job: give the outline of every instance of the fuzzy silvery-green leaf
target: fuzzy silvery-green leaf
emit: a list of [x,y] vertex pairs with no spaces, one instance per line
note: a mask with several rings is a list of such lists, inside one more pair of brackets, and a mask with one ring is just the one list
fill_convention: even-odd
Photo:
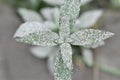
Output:
[[93,0],[81,0],[81,5],[83,5],[87,4]]
[[82,14],[79,18],[79,19],[76,20],[76,23],[74,27],[73,28],[74,32],[75,31],[82,29],[89,28],[93,26],[98,20],[102,15],[103,14],[103,10],[90,10],[92,11],[88,11]]
[[51,53],[53,54],[49,55],[47,62],[47,65],[49,70],[52,75],[54,75],[54,69],[55,57],[56,54],[55,53]]
[[[53,46],[57,45],[55,41],[58,39],[58,35],[55,33],[51,31],[44,31],[37,33],[33,33],[29,35],[22,37],[24,38],[19,37],[21,38],[16,38],[17,41],[26,43],[34,45],[47,46]],[[53,36],[54,36],[54,37],[53,38]]]
[[92,44],[90,44],[84,47],[91,48],[96,48],[104,45],[106,43],[103,41],[99,41],[101,42],[97,42],[91,45]]
[[60,49],[60,53],[62,54],[62,58],[65,65],[66,63],[66,66],[70,69],[72,69],[73,65],[72,64],[72,49],[70,44],[68,43],[63,43],[60,47],[61,51]]
[[59,19],[60,29],[59,28],[60,32],[59,32],[61,40],[63,40],[68,37],[69,37],[70,33],[70,27],[74,25],[74,21],[78,16],[80,9],[80,0],[66,0],[63,6],[61,6],[60,11],[60,21]]
[[66,66],[66,64],[67,64],[69,63],[64,63],[64,61],[62,57],[62,54],[60,53],[58,53],[55,58],[55,63],[54,70],[55,80],[72,80],[72,67],[71,69]]
[[53,20],[54,8],[51,8],[47,7],[49,8],[44,8],[40,10],[40,12],[46,20],[52,21]]
[[55,41],[59,38],[58,34],[55,33],[46,28],[43,24],[36,22],[27,22],[23,24],[19,27],[14,36],[15,37],[17,41],[26,43],[34,45],[47,46],[52,46],[56,45],[56,42]]
[[91,45],[91,46],[95,44],[108,38],[112,36],[113,35],[115,35],[113,33],[99,30],[89,29],[84,29],[86,30],[81,30],[72,34],[71,37],[73,40],[72,44],[75,45],[83,46],[86,47]]
[[23,8],[19,8],[18,11],[18,12],[25,22],[26,21],[35,21],[42,22],[42,17],[36,12],[32,10]]
[[[77,18],[80,10],[80,1],[82,0],[67,0],[65,1],[63,6],[61,6],[60,13],[60,19],[64,18],[65,17],[69,17],[70,20],[73,20]],[[76,7],[76,5],[77,5],[77,6]]]
[[48,8],[50,7],[41,9],[41,11],[40,11],[43,16],[46,20],[53,21],[54,21],[54,20],[57,16],[56,15],[60,16],[59,15],[59,11],[58,13],[59,9],[57,8]]
[[88,67],[89,65],[89,67],[93,66],[93,54],[92,50],[91,50],[87,48],[83,48],[82,51],[83,56],[84,60]]
[[54,46],[56,47],[53,47],[51,52],[48,57],[47,64],[49,70],[52,75],[54,75],[54,66],[56,53],[60,52],[59,51],[59,46]]
[[59,25],[59,19],[60,13],[58,8],[44,8],[40,11],[44,18],[46,19],[45,24],[46,26],[47,24],[48,28],[50,28],[52,30],[58,29]]
[[87,46],[89,47],[96,48],[101,46],[105,44],[105,42],[103,41],[99,41],[101,42],[98,42],[95,44],[91,46]]
[[44,24],[46,27],[47,28],[51,30],[54,30],[58,28],[54,22],[52,21],[45,21]]
[[54,21],[57,27],[59,27],[59,22],[60,14],[60,10],[57,8],[55,8],[53,18],[54,16]]
[[54,47],[45,47],[38,46],[34,47],[31,47],[30,51],[32,54],[34,56],[38,58],[45,58],[49,57],[49,56],[52,52],[53,49],[54,51]]
[[[62,5],[63,4],[65,0],[42,0],[51,5]],[[83,5],[87,4],[93,0],[81,0],[81,5]]]
[[[88,29],[82,30],[75,32],[71,35],[70,28],[74,26],[76,18],[78,17],[80,9],[80,0],[65,0],[65,1],[64,5],[60,8],[60,15],[58,21],[59,25],[57,25],[59,28],[59,36],[57,33],[50,31],[52,30],[47,29],[49,25],[47,27],[47,24],[43,23],[43,24],[36,22],[29,22],[22,24],[18,30],[17,31],[14,37],[15,37],[17,41],[23,42],[35,45],[46,46],[52,46],[59,45],[60,47],[59,51],[55,57],[55,61],[54,70],[55,80],[71,80],[72,78],[72,71],[73,67],[72,60],[72,49],[70,44],[74,45],[83,46],[91,46],[97,44],[97,43],[102,41],[107,38],[108,38],[114,34],[112,33],[98,30]],[[54,17],[53,19],[55,19],[57,23],[57,21]],[[46,25],[43,25],[44,24]]]
[[65,0],[42,0],[51,5],[62,5],[63,4]]

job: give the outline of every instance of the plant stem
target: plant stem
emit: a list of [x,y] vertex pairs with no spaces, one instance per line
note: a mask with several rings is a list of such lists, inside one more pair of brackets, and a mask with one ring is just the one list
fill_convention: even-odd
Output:
[[109,66],[109,67],[104,65],[100,65],[99,68],[101,70],[112,74],[120,76],[120,70],[115,68],[113,68]]

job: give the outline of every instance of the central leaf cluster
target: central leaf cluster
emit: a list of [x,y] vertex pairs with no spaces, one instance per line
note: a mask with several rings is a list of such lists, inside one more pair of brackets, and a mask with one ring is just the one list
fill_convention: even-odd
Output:
[[49,29],[47,29],[45,25],[41,23],[37,22],[27,22],[21,25],[19,29],[16,32],[15,37],[17,41],[28,43],[33,45],[46,46],[53,46],[60,45],[58,53],[56,53],[55,60],[55,64],[54,71],[55,79],[58,80],[72,80],[72,71],[73,67],[72,60],[72,49],[71,45],[80,46],[89,47],[93,47],[91,46],[95,45],[100,42],[110,37],[115,34],[109,32],[97,30],[91,29],[80,30],[75,32],[74,31],[71,35],[70,29],[71,25],[73,28],[75,20],[78,17],[80,9],[80,0],[65,0],[65,1],[64,5],[60,8],[60,15],[58,23],[59,23],[59,36],[58,34],[54,32]]
[[67,38],[63,39],[59,38],[58,40],[54,41],[59,44],[68,43],[72,43],[73,40],[69,37]]

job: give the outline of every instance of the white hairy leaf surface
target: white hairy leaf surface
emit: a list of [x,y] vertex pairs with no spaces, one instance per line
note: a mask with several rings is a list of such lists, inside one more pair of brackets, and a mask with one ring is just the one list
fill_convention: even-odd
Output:
[[[79,14],[80,8],[80,1],[82,0],[65,0],[64,4],[60,9],[60,13],[58,9],[54,9],[52,10],[50,9],[46,10],[42,10],[42,14],[46,19],[48,22],[44,22],[43,24],[39,23],[41,21],[35,22],[27,22],[21,25],[16,32],[16,33],[14,36],[14,38],[18,41],[34,45],[44,46],[43,48],[46,46],[52,46],[59,45],[60,49],[56,52],[58,53],[54,52],[52,53],[56,53],[54,60],[55,60],[54,69],[55,80],[72,80],[72,71],[73,67],[72,60],[72,49],[70,44],[75,45],[82,46],[86,47],[95,45],[104,40],[114,35],[113,33],[97,30],[92,29],[88,29],[82,30],[75,32],[71,35],[70,28],[74,26],[75,25],[75,21]],[[80,17],[79,21],[81,22],[79,25],[87,28],[88,26],[92,26],[98,18],[99,17],[101,13],[99,13],[99,15],[96,19],[92,16],[94,15],[95,16],[98,14],[94,14],[92,10],[91,15],[87,16],[85,16],[89,14],[87,13],[82,15],[83,17],[84,18]],[[48,55],[51,50],[51,47],[50,50],[46,51],[43,49],[42,49],[43,51],[39,50],[43,53],[47,53],[41,57],[46,57]],[[50,31],[52,30],[56,27],[59,27],[59,36],[57,33]],[[37,55],[40,53],[36,52],[35,52],[37,57],[38,56],[40,57],[41,55]],[[89,19],[91,22],[85,20]],[[50,19],[51,20],[54,22],[49,22]],[[93,18],[94,18],[94,20],[90,20]],[[88,63],[91,65],[91,62]],[[84,23],[84,25],[81,24]],[[52,0],[48,0],[50,1]]]
[[22,42],[34,45],[47,46],[52,46],[56,45],[56,42],[55,41],[59,38],[58,34],[55,33],[46,28],[45,27],[43,24],[36,22],[27,22],[23,24],[19,27],[14,36],[15,39],[16,37],[16,40]]
[[38,33],[40,31],[48,31],[50,30],[46,28],[45,25],[41,24],[43,23],[35,22],[26,22],[22,24],[21,24],[19,28],[17,30],[14,36],[15,37],[23,37],[31,34],[32,33],[36,33],[34,32]]
[[80,0],[66,0],[64,4],[60,9],[60,18],[59,22],[60,26],[60,32],[59,32],[61,40],[63,40],[68,37],[69,37],[70,33],[70,28],[72,24],[73,27],[74,23],[74,19],[76,19],[79,13],[80,9]]
[[63,4],[65,0],[42,0],[51,5],[62,5]]
[[73,28],[74,31],[76,31],[80,29],[91,28],[98,20],[102,15],[103,14],[103,10],[90,10],[92,11],[88,11],[82,14],[79,18],[80,19],[77,19],[74,27]]
[[[104,45],[106,43],[103,41],[101,41],[97,43],[93,45],[92,44],[92,48],[96,48]],[[90,45],[89,47],[91,47]]]
[[74,45],[78,45],[86,47],[91,45],[91,46],[95,44],[108,38],[114,35],[113,33],[99,30],[89,29],[84,29],[86,30],[81,30],[72,34],[71,37],[73,40],[72,44]]
[[72,69],[73,65],[72,64],[72,49],[70,44],[68,43],[64,43],[59,47],[61,48],[60,52],[62,55],[63,61],[65,65],[66,63],[66,66],[70,69]]
[[[51,5],[62,5],[63,4],[65,0],[42,0]],[[87,4],[93,0],[81,0],[81,5],[83,5]]]
[[70,33],[70,21],[66,19],[69,17],[64,17],[64,20],[63,17],[60,21],[59,33],[60,37],[60,41],[62,42],[66,41],[64,40],[69,37]]
[[49,70],[52,75],[54,75],[54,69],[55,57],[56,54],[54,53],[50,55],[47,61],[47,65]]
[[36,12],[32,10],[23,8],[19,8],[18,11],[18,12],[25,22],[26,21],[35,21],[42,22],[42,17]]
[[60,18],[59,22],[60,30],[59,28],[60,32],[59,30],[60,39],[59,40],[61,44],[60,47],[60,53],[58,53],[55,59],[55,71],[54,76],[55,74],[55,80],[70,80],[72,79],[71,75],[72,77],[72,71],[73,67],[72,60],[72,49],[70,44],[69,43],[65,43],[65,42],[69,42],[69,40],[66,40],[69,38],[70,34],[70,30],[71,24],[73,27],[74,21],[77,17],[79,13],[80,9],[80,0],[66,0],[64,4],[60,9]]
[[81,0],[81,5],[83,5],[87,4],[93,0]]
[[104,41],[100,41],[100,42],[95,43],[91,45],[91,44],[84,46],[87,48],[96,48],[104,45],[106,43]]
[[89,48],[86,48],[82,49],[82,52],[84,60],[88,67],[89,65],[89,67],[93,66],[93,54],[92,50],[88,49]]
[[51,53],[53,49],[53,47],[47,47],[35,46],[36,47],[32,47],[31,46],[30,51],[32,54],[34,56],[41,59],[44,58],[50,57],[49,56]]
[[54,75],[54,69],[55,57],[56,55],[59,51],[59,46],[57,46],[53,47],[53,48],[50,55],[49,56],[47,61],[47,65],[49,70],[52,75]]
[[62,54],[58,52],[56,56],[55,57],[55,61],[54,72],[55,80],[72,80],[72,67],[71,69],[66,66],[66,64],[67,64],[69,63],[64,63],[64,61],[62,57]]
[[58,39],[58,35],[56,33],[49,31],[41,31],[43,32],[35,33],[22,37],[20,37],[16,38],[17,41],[26,43],[34,45],[47,46],[53,46],[57,45],[55,41]]
[[44,18],[47,20],[53,21],[54,8],[48,8],[50,7],[41,9],[41,11],[40,11]]
[[46,22],[45,20],[45,25],[48,25],[46,26],[52,30],[55,30],[57,27],[57,30],[59,26],[59,22],[60,12],[58,8],[45,8],[41,10],[41,12],[43,16],[44,18],[45,16]]
[[[61,15],[60,13],[61,18],[64,17],[69,17],[70,19],[71,20],[76,19],[78,16],[80,9],[80,1],[82,0],[66,0],[63,6],[61,7],[60,11]],[[76,7],[76,5],[77,5],[77,6]]]
[[58,28],[54,22],[52,21],[45,21],[44,24],[48,29],[53,30],[57,29]]
[[46,20],[53,21],[57,16],[56,15],[60,16],[59,15],[59,9],[57,8],[51,8],[47,7],[49,8],[44,8],[40,11],[43,16]]
[[57,8],[55,8],[53,18],[54,16],[54,21],[57,27],[59,27],[59,23],[60,15],[60,10]]

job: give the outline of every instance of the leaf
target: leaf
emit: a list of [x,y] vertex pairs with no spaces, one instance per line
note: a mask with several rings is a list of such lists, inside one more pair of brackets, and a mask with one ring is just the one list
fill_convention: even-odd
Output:
[[[59,21],[60,13],[58,8],[43,8],[41,11],[42,15],[45,17],[46,21],[45,23],[49,26],[48,27],[50,26],[50,27],[53,31],[56,27],[57,29],[59,26]],[[50,24],[51,25],[49,25],[49,24]],[[53,28],[54,28],[54,29],[53,29]]]
[[19,7],[18,12],[25,22],[26,21],[35,21],[42,22],[42,18],[37,12],[27,9],[24,8],[20,8]]
[[[55,41],[57,41],[58,37],[59,36],[55,33],[51,31],[42,31],[38,33],[33,33],[29,35],[25,36],[21,38],[22,37],[16,38],[17,41],[26,43],[34,45],[47,46],[52,46],[57,45]],[[54,37],[53,38],[53,36],[54,36]]]
[[[64,4],[61,8],[60,10],[61,16],[61,18],[65,17],[69,17],[71,21],[72,20],[73,20],[77,18],[79,14],[80,8],[80,0],[65,0]],[[77,5],[77,6],[76,7],[76,5]]]
[[34,45],[47,46],[52,46],[57,45],[55,41],[59,38],[58,34],[55,33],[46,28],[45,27],[43,24],[36,22],[27,22],[23,24],[22,24],[16,32],[14,36],[14,39],[15,37],[17,41],[22,42],[23,42]]
[[37,33],[40,31],[49,31],[49,29],[48,29],[42,24],[38,22],[26,22],[22,24],[21,24],[17,31],[16,32],[14,36],[15,37],[23,37],[32,33],[38,32]]
[[57,27],[59,27],[59,23],[60,15],[60,10],[57,8],[56,7],[53,15],[54,19],[54,21]]
[[62,5],[63,4],[65,0],[42,0],[51,5]]
[[45,21],[44,24],[48,29],[53,30],[57,29],[58,28],[54,22],[50,21]]
[[56,58],[55,56],[55,61],[54,72],[55,80],[72,80],[72,67],[71,69],[66,66],[66,64],[67,64],[69,63],[64,63],[64,61],[62,57],[62,54],[61,53],[57,53]]
[[91,46],[106,39],[114,35],[114,33],[104,31],[91,29],[84,29],[86,30],[81,30],[72,34],[71,37],[73,40],[74,41],[70,44],[77,45],[87,47],[87,46]]
[[96,48],[101,46],[105,44],[105,42],[103,41],[101,41],[97,43],[93,45],[92,44],[92,48]]
[[83,57],[85,62],[89,67],[93,66],[93,54],[92,50],[85,48],[83,48],[82,51]]
[[55,59],[54,61],[55,55],[54,53],[54,55],[50,55],[47,61],[47,66],[49,70],[49,71],[53,76],[54,74],[54,67]]
[[72,64],[72,49],[70,44],[68,43],[64,43],[59,47],[61,48],[60,53],[62,54],[62,58],[65,65],[66,63],[66,66],[70,69],[72,69],[73,65]]
[[58,53],[59,49],[59,48],[60,47],[57,46],[53,47],[53,48],[50,55],[49,56],[47,61],[47,65],[49,70],[52,75],[54,75],[54,66],[56,53]]
[[74,26],[73,29],[75,31],[82,29],[89,28],[93,26],[98,20],[102,15],[103,14],[103,10],[91,10],[93,11],[88,11],[82,14],[79,19],[76,20],[75,28]]
[[85,5],[92,1],[93,0],[81,0],[81,5]]
[[[64,0],[42,0],[51,5],[61,5],[66,1]],[[81,0],[81,5],[83,5],[87,4],[93,0]]]
[[53,17],[54,11],[55,8],[48,8],[50,7],[41,9],[41,11],[40,11],[43,16],[46,20],[53,21]]
[[89,48],[96,48],[104,45],[106,43],[104,41],[100,41],[100,42],[95,43],[91,45],[92,44],[90,44],[84,47]]
[[60,30],[59,34],[60,34],[61,41],[68,37],[69,37],[70,33],[70,27],[73,26],[74,22],[74,21],[77,17],[79,13],[80,9],[80,0],[66,0],[64,4],[60,9],[60,18],[59,22],[60,26]]
[[45,19],[50,21],[54,21],[55,17],[58,17],[54,15],[58,15],[59,17],[59,9],[57,8],[51,8],[47,7],[49,8],[44,8],[40,11],[43,16]]
[[38,58],[45,58],[49,57],[49,56],[54,48],[52,47],[45,47],[37,46],[35,47],[31,47],[30,51],[33,55],[34,56]]

